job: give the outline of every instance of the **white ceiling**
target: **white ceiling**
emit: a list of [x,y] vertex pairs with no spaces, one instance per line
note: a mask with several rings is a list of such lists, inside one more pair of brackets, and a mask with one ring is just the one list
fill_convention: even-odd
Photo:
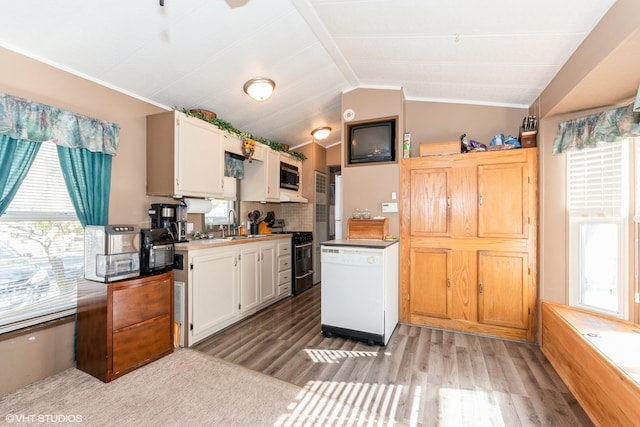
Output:
[[[334,128],[327,145],[340,141],[341,93],[356,88],[403,88],[406,99],[521,107],[528,108],[616,0],[178,0],[143,0],[88,1],[84,0],[2,0],[0,20],[0,45],[162,106],[209,109],[238,128],[294,147],[310,140],[310,130],[324,124]],[[256,76],[267,76],[277,83],[272,98],[260,103],[252,100],[241,90],[245,81]]]

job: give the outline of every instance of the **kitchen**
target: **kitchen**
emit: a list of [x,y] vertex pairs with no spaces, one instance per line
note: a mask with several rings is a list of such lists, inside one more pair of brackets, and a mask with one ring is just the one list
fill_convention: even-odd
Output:
[[[109,222],[147,224],[148,218],[147,211],[151,203],[173,202],[164,198],[145,196],[146,171],[140,167],[146,156],[144,144],[146,137],[145,116],[165,111],[160,107],[70,74],[2,47],[0,53],[3,63],[11,64],[14,69],[29,70],[40,77],[34,82],[27,73],[3,74],[0,83],[3,92],[35,100],[119,123],[121,127],[121,142],[113,166],[112,193]],[[459,137],[460,117],[470,118],[464,124],[482,139],[487,140],[499,129],[516,131],[522,117],[529,113],[527,108],[496,107],[404,100],[401,91],[362,88],[343,94],[341,111],[350,107],[363,119],[397,115],[403,118],[416,141],[439,141]],[[351,212],[356,208],[368,208],[377,216],[380,204],[392,201],[392,193],[399,193],[398,167],[389,165],[372,168],[344,168],[345,212]],[[308,229],[313,206],[309,204],[282,204],[266,207],[260,203],[240,202],[240,215],[254,209],[262,211],[273,210],[278,218],[284,218],[292,229]],[[541,295],[563,298],[564,289],[555,285],[556,277],[564,277],[564,267],[556,269],[557,259],[564,259],[545,245],[545,252],[540,264],[554,267],[553,271],[543,269],[540,280]],[[342,164],[342,154],[339,144],[327,149],[313,143],[295,149],[305,154],[304,173],[310,173],[318,167],[307,168],[307,163],[325,163],[325,167]],[[58,341],[65,344],[55,356],[57,366],[65,366],[71,358],[72,346],[69,341],[72,325],[61,325],[54,334],[63,338]],[[553,174],[558,172],[562,160],[551,156],[541,145],[541,163],[547,165],[541,179],[552,181]],[[542,137],[549,147],[559,118],[553,118],[541,125]],[[551,240],[558,234],[557,224],[547,217],[542,237]],[[393,234],[399,234],[399,217],[390,214],[390,229]],[[548,185],[544,191],[545,200],[560,198]],[[557,90],[567,92],[580,81],[576,76],[569,85]],[[550,92],[550,96],[562,97],[561,94]],[[541,217],[544,217],[545,207],[541,205]],[[624,17],[617,16],[618,22],[625,22]],[[421,124],[429,116],[429,123]],[[309,182],[305,175],[302,182]],[[96,98],[104,101],[96,104]],[[585,56],[593,55],[593,50]]]

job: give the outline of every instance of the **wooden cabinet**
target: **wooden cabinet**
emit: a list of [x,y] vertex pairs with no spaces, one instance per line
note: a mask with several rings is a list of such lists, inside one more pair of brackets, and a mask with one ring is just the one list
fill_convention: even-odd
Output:
[[176,110],[147,117],[147,195],[181,197],[185,196],[202,197],[224,197],[224,133],[215,126],[203,120],[188,116]]
[[137,368],[173,352],[173,272],[115,282],[108,284],[81,279],[78,286],[77,347],[77,367],[103,381],[108,382]]
[[536,303],[537,299],[537,152],[534,148],[490,152],[484,152],[405,159],[401,160],[401,252],[401,320],[405,322],[479,333],[520,340],[535,341],[537,325]]

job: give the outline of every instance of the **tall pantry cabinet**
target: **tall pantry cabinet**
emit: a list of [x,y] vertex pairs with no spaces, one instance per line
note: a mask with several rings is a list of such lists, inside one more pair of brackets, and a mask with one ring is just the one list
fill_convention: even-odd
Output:
[[526,341],[536,341],[537,314],[537,150],[533,148],[409,158],[401,160],[401,321],[416,324]]

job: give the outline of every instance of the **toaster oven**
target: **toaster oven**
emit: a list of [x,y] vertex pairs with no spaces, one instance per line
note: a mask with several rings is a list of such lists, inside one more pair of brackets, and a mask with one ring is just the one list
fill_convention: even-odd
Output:
[[173,269],[175,248],[174,247],[174,236],[168,228],[143,228],[141,231],[141,248],[140,252],[141,264],[141,274],[149,274]]

